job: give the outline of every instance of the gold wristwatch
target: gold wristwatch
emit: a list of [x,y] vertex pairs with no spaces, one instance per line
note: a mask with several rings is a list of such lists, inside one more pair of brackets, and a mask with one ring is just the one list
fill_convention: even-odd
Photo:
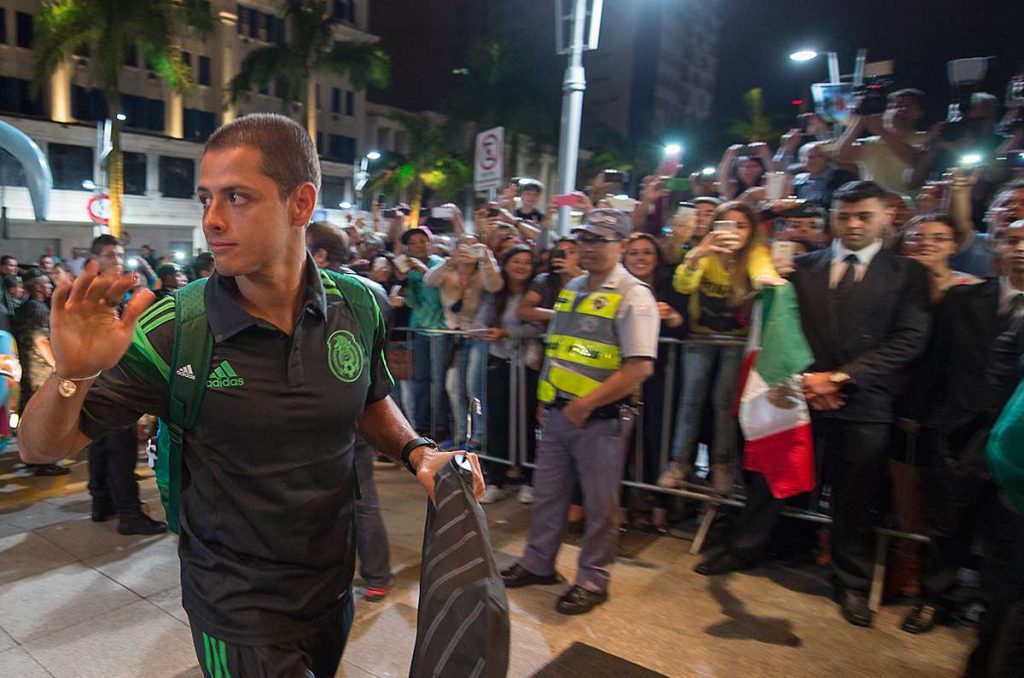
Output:
[[852,379],[851,375],[845,372],[841,371],[834,371],[829,374],[829,379],[830,383],[838,385],[844,384]]

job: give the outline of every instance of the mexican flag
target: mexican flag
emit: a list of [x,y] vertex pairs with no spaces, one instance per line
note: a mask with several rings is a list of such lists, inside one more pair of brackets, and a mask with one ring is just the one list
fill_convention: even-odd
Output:
[[740,380],[739,422],[745,437],[743,469],[763,473],[774,497],[781,499],[810,491],[815,484],[813,441],[808,407],[801,388],[800,375],[813,361],[813,356],[802,331],[795,292],[791,284],[765,287],[755,307]]

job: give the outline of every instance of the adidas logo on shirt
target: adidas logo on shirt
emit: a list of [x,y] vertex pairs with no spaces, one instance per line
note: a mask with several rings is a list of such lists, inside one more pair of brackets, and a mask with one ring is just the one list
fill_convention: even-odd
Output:
[[228,361],[224,360],[217,368],[213,370],[207,382],[207,388],[235,388],[245,386],[245,380],[239,376],[230,365]]
[[191,364],[187,364],[176,371],[176,375],[189,379],[194,380],[196,379]]

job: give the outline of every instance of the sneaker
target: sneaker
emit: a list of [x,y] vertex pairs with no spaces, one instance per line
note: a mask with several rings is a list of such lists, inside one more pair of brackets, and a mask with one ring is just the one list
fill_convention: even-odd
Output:
[[686,470],[680,462],[671,461],[668,467],[660,476],[657,481],[657,485],[664,488],[675,489],[682,487],[686,480]]
[[119,523],[116,531],[123,535],[155,535],[165,533],[168,528],[166,523],[152,519],[140,510],[139,512],[128,516],[123,515],[119,516]]
[[507,496],[507,492],[505,488],[500,488],[490,484],[486,489],[484,494],[480,501],[480,504],[493,504],[503,499]]
[[527,484],[522,484],[519,489],[517,499],[519,503],[528,505],[534,503],[534,492],[532,486]]
[[364,590],[363,597],[365,601],[372,602],[379,602],[385,598],[390,591],[390,586],[379,586],[377,587],[369,586]]

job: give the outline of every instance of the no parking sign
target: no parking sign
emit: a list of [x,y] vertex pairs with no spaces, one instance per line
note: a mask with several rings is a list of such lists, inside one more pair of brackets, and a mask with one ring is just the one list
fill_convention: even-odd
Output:
[[503,176],[504,127],[497,127],[477,134],[476,143],[474,170],[474,185],[476,191],[483,191],[501,188]]

